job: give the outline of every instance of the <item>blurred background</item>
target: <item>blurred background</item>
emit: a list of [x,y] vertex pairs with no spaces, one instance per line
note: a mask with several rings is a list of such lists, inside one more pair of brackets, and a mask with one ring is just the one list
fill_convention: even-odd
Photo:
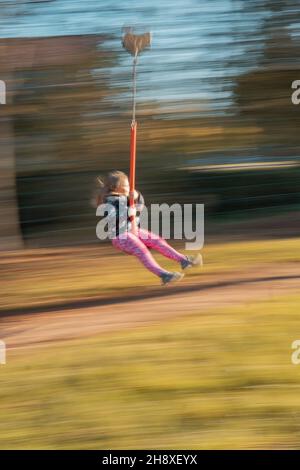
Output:
[[218,0],[209,2],[190,0],[183,5],[176,1],[134,1],[124,5],[114,0],[81,2],[74,0],[26,1],[1,1],[0,77],[7,82],[7,106],[1,106],[1,169],[0,198],[2,215],[0,225],[1,246],[11,248],[86,243],[96,243],[94,210],[89,206],[95,176],[115,168],[129,171],[129,125],[131,117],[131,58],[121,47],[122,26],[129,24],[153,33],[152,49],[141,55],[138,70],[138,116],[139,124],[137,182],[149,202],[199,202],[205,204],[207,221],[245,219],[299,209],[299,108],[291,102],[292,86],[300,66],[299,9],[296,1],[271,0],[257,1]]
[[[300,6],[297,0],[164,0],[101,0],[0,0],[0,78],[7,84],[7,104],[0,107],[0,339],[7,344],[7,365],[0,365],[0,448],[94,449],[139,448],[189,449],[212,448],[299,448],[300,436],[299,368],[291,363],[291,345],[300,330],[299,308],[300,250],[300,107],[292,103],[292,83],[300,78]],[[129,171],[129,134],[131,118],[131,87],[132,59],[121,47],[123,26],[134,26],[137,33],[152,30],[153,47],[140,56],[138,68],[138,104],[137,185],[148,203],[205,203],[205,225],[204,268],[189,272],[181,284],[167,291],[133,258],[120,253],[95,237],[97,219],[90,200],[95,188],[95,177],[112,169]],[[156,256],[166,269],[174,270],[174,262]],[[184,241],[171,241],[177,249],[184,250]]]

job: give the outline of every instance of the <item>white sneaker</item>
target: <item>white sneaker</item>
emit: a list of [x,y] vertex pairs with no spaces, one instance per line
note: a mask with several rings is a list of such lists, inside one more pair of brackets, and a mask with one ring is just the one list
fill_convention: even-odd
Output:
[[162,285],[166,285],[172,282],[180,281],[184,276],[184,274],[179,272],[169,272],[171,273],[163,274],[161,277],[162,281]]
[[186,259],[182,261],[181,260],[181,265],[182,269],[185,269],[191,267],[198,266],[202,266],[203,264],[202,255],[198,253],[197,255],[191,256],[186,256]]

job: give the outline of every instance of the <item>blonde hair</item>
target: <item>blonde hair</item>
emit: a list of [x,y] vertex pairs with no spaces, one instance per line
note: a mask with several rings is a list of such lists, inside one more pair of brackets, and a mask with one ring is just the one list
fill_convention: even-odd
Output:
[[122,185],[128,178],[124,172],[116,170],[117,171],[112,171],[107,174],[104,178],[98,176],[97,179],[98,186],[101,186],[96,197],[96,206],[104,202],[105,197],[111,193],[117,193],[119,189]]

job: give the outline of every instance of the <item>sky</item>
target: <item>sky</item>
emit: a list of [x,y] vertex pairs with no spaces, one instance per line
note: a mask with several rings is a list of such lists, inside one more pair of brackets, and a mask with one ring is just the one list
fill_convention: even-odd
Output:
[[[187,104],[197,112],[225,112],[230,107],[232,91],[232,77],[254,65],[245,59],[249,50],[261,50],[262,39],[259,34],[259,28],[267,13],[245,13],[242,0],[187,0],[183,2],[178,0],[88,0],[54,0],[29,2],[25,0],[0,0],[2,14],[0,19],[1,37],[34,37],[81,34],[107,34],[112,38],[104,42],[102,48],[116,51],[120,58],[116,65],[101,72],[106,73],[111,85],[116,88],[124,87],[124,80],[130,79],[131,59],[122,49],[121,43],[122,27],[126,25],[135,26],[137,32],[151,30],[153,37],[152,49],[140,57],[138,72],[138,101],[153,101],[166,108],[172,103],[178,109]],[[123,92],[118,95],[117,100],[128,100],[129,94]]]

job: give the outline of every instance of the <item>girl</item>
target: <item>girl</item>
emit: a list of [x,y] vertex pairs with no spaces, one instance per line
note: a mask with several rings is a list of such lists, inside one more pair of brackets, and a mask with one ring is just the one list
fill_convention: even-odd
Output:
[[135,209],[128,208],[130,191],[128,178],[126,174],[120,171],[113,171],[108,174],[104,181],[98,178],[101,188],[100,192],[95,201],[97,206],[101,204],[107,204],[107,214],[109,229],[109,235],[112,241],[114,247],[126,253],[136,256],[147,269],[159,277],[164,285],[172,282],[181,280],[184,275],[179,272],[170,272],[162,268],[154,259],[148,248],[153,249],[170,259],[176,261],[180,264],[182,269],[201,264],[201,257],[199,254],[195,256],[186,256],[178,252],[174,249],[162,238],[148,231],[144,230],[139,227],[139,218],[135,218],[136,224],[135,234],[131,232],[132,226],[130,219],[136,215],[136,211],[141,212],[144,206],[144,199],[140,192],[135,191]]

